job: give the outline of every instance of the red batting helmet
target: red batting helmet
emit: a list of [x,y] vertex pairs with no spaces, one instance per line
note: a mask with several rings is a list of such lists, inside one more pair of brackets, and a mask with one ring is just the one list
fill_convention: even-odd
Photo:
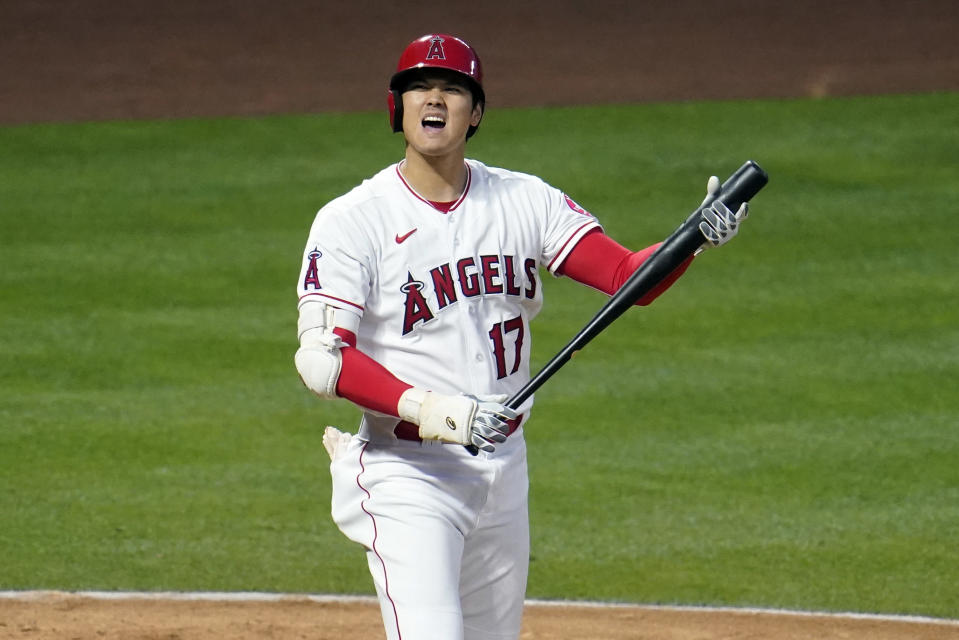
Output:
[[[396,72],[392,77],[389,86],[388,105],[391,126],[394,132],[402,132],[402,93],[411,75],[421,69],[446,69],[460,74],[467,82],[474,97],[475,102],[485,109],[485,95],[482,85],[482,69],[479,57],[474,49],[463,40],[447,34],[429,34],[416,39],[406,47],[399,60]],[[478,127],[470,126],[467,133],[467,139],[473,135]]]

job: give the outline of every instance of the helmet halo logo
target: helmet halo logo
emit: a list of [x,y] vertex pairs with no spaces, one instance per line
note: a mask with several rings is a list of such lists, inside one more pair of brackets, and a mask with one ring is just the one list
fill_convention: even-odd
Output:
[[436,59],[441,60],[446,60],[445,52],[442,45],[443,45],[444,39],[438,36],[434,36],[430,41],[430,45],[425,58],[427,60],[432,60]]

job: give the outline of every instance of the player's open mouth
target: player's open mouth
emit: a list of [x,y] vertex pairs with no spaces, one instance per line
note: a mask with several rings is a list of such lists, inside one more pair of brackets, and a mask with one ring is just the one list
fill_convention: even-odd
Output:
[[426,116],[422,121],[422,126],[425,128],[429,128],[440,129],[444,128],[446,123],[444,119],[438,116]]

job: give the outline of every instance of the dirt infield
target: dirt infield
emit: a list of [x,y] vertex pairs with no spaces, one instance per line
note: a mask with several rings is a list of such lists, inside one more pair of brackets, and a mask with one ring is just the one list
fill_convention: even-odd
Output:
[[[59,593],[37,593],[18,598],[0,598],[0,639],[19,640],[259,640],[263,638],[325,640],[372,640],[384,637],[377,606],[373,602],[311,600],[300,596],[267,601],[243,601],[152,598],[99,599]],[[959,624],[928,621],[785,614],[773,612],[729,611],[629,607],[564,606],[532,603],[527,606],[520,640],[718,640],[722,639],[829,640],[954,640],[959,637]]]
[[[477,46],[484,60],[489,107],[708,99],[844,95],[959,90],[959,1],[807,0],[800,2],[671,0],[667,1],[589,0],[488,1],[439,7],[407,0],[334,2],[299,0],[126,0],[19,0],[0,3],[0,124],[64,121],[321,112],[384,109],[386,80],[403,45],[430,30],[457,32]],[[295,598],[266,602],[196,601],[181,599],[92,599],[60,594],[0,599],[0,637],[21,640],[208,640],[260,638],[361,640],[384,637],[376,606],[362,602],[320,602]],[[745,639],[942,640],[959,638],[959,625],[914,621],[785,615],[765,613],[530,605],[521,637],[527,640],[678,640]]]

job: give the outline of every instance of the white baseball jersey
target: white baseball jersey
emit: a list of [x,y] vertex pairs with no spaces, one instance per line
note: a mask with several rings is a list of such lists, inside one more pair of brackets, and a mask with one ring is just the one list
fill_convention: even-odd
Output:
[[[419,196],[404,179],[396,163],[320,209],[312,226],[300,274],[298,294],[360,315],[356,347],[408,384],[448,394],[513,394],[529,381],[530,322],[542,306],[541,266],[555,273],[582,235],[599,226],[598,221],[558,190],[529,175],[489,167],[467,159],[467,184],[461,197],[444,212]],[[519,637],[527,575],[529,542],[526,448],[521,427],[493,451],[471,456],[464,447],[393,436],[399,419],[366,411],[356,438],[332,460],[332,516],[344,535],[366,548],[369,567],[378,596],[388,640],[500,640]],[[531,398],[519,410],[528,417]]]
[[[415,192],[400,173],[400,163],[389,166],[348,193],[330,202],[317,213],[307,242],[299,282],[299,297],[316,296],[326,303],[361,315],[356,346],[406,383],[443,393],[512,394],[529,381],[530,322],[542,306],[541,266],[554,273],[584,233],[600,226],[597,220],[560,191],[533,176],[488,166],[474,160],[466,160],[468,172],[466,189],[445,214]],[[392,430],[397,419],[366,413],[359,434],[369,440]],[[532,398],[519,411],[528,416]]]

